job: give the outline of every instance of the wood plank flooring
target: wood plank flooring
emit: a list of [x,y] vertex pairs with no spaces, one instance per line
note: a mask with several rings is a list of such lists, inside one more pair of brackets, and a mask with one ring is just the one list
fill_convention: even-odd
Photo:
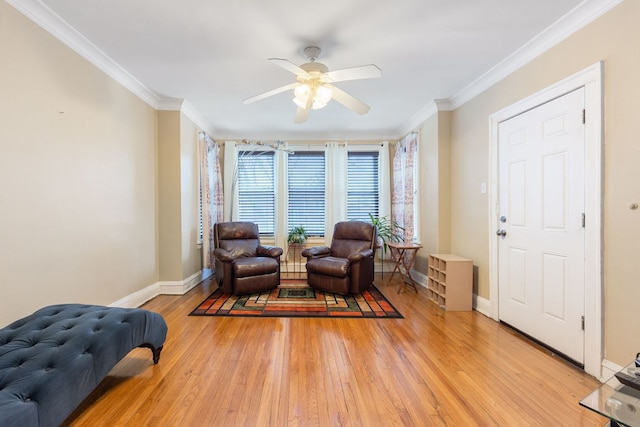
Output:
[[578,405],[579,401],[599,384],[594,378],[477,312],[444,312],[427,300],[424,288],[417,295],[410,289],[397,294],[399,282],[387,284],[376,273],[376,285],[403,315],[404,319],[223,318],[217,317],[191,317],[187,315],[216,287],[206,281],[183,296],[158,296],[143,307],[161,313],[169,325],[169,334],[158,365],[153,365],[149,349],[135,349],[113,369],[109,375],[66,422],[67,426],[461,426],[603,426],[607,420]]

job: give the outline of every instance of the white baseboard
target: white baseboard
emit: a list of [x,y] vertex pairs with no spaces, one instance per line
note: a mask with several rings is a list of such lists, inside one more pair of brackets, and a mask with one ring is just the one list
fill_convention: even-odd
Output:
[[473,306],[475,310],[484,315],[492,319],[491,312],[492,314],[491,302],[488,300],[473,293]]
[[[480,297],[476,294],[473,294],[473,308],[480,313],[488,317],[491,317],[491,305],[490,301],[484,298]],[[412,270],[411,273],[412,276],[416,282],[423,287],[428,288],[428,276],[418,271]]]
[[602,369],[601,378],[598,379],[601,383],[605,382],[613,376],[617,372],[623,369],[623,366],[620,366],[610,361],[603,359],[602,364]]
[[374,262],[374,273],[390,273],[393,269],[395,265],[394,263],[388,260],[381,261],[380,259],[376,259]]
[[168,295],[183,295],[202,281],[211,276],[211,270],[205,269],[201,271],[194,274],[188,278],[181,281],[167,281],[159,282],[159,294]]
[[428,276],[422,273],[415,270],[411,270],[410,272],[411,276],[416,283],[425,288],[429,287],[428,286]]
[[140,306],[159,295],[183,295],[198,284],[212,275],[212,270],[205,269],[194,274],[188,278],[181,281],[164,281],[158,282],[125,297],[109,305],[113,307],[135,308]]
[[159,295],[159,283],[154,283],[156,284],[151,285],[110,304],[109,306],[113,307],[136,308],[139,307],[148,301]]

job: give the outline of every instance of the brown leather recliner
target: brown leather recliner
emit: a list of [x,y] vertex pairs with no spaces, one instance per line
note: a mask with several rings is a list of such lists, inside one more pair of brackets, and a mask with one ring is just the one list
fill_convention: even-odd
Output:
[[372,224],[360,221],[338,222],[334,228],[334,232],[331,247],[313,247],[305,249],[301,254],[307,258],[306,266],[309,286],[325,291],[342,294],[354,294],[359,293],[371,286],[373,282],[374,272],[374,250],[376,239],[376,229]]
[[280,257],[283,252],[282,248],[260,245],[258,225],[250,222],[226,222],[214,224],[214,249],[216,281],[224,293],[237,295],[261,292],[274,289],[280,284]]

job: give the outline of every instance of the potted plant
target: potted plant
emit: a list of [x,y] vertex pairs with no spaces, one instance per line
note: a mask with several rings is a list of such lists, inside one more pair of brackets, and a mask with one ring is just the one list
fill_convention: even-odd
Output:
[[[288,245],[287,252],[285,256],[286,272],[295,274],[302,271],[302,262],[301,253],[305,246],[305,243],[308,237],[308,233],[302,225],[300,225],[290,229],[287,239]],[[293,272],[289,270],[290,253],[292,253]]]
[[400,226],[397,222],[385,216],[379,217],[375,217],[369,212],[370,221],[376,229],[378,241],[377,247],[382,247],[384,252],[386,252],[387,246],[387,242],[400,242],[404,240],[404,228]]
[[290,245],[293,244],[301,245],[305,243],[308,237],[308,233],[302,225],[294,227],[289,231],[287,241]]

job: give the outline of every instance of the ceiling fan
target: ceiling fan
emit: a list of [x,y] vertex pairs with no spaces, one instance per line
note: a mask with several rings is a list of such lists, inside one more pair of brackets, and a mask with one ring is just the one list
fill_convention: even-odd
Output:
[[295,118],[295,123],[302,123],[306,121],[310,110],[323,108],[332,99],[361,115],[367,113],[370,107],[361,101],[331,84],[342,81],[375,78],[379,78],[382,74],[380,68],[373,64],[333,71],[329,71],[328,67],[316,61],[321,52],[321,48],[314,46],[304,48],[304,53],[309,62],[298,66],[285,59],[275,58],[269,58],[270,61],[296,75],[296,82],[281,87],[244,100],[244,104],[249,104],[292,89],[294,90],[294,97],[293,102],[298,106]]

